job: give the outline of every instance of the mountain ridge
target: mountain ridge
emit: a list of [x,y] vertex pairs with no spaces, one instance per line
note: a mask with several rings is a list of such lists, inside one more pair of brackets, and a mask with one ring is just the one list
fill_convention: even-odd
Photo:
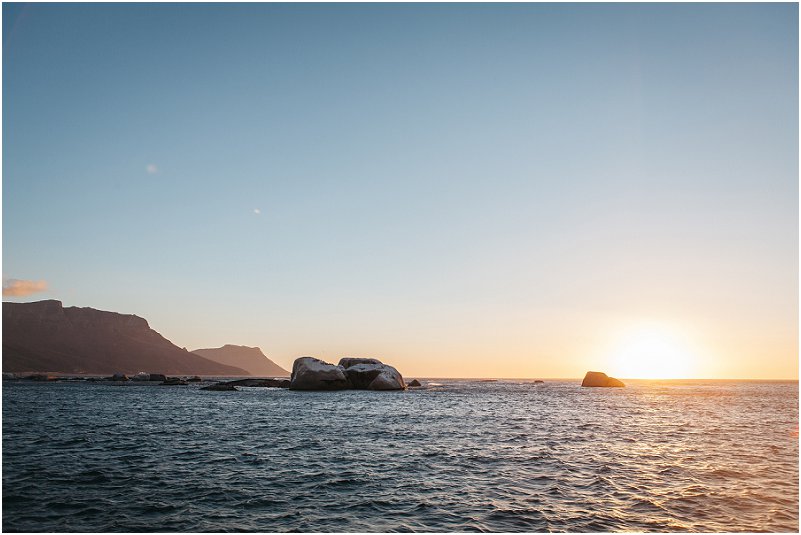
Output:
[[61,301],[46,300],[27,303],[3,302],[2,368],[6,372],[23,372],[34,371],[62,373],[135,373],[142,371],[154,373],[235,376],[250,375],[243,369],[218,363],[178,347],[149,326],[147,320],[135,315],[99,310],[89,307],[64,307]]

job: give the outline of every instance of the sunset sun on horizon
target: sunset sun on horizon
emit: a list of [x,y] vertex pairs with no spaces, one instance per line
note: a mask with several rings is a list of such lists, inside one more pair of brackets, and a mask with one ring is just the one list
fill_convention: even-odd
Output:
[[629,328],[621,338],[610,356],[609,368],[616,377],[634,379],[687,379],[697,377],[699,356],[696,350],[689,346],[686,339],[663,325],[646,324]]

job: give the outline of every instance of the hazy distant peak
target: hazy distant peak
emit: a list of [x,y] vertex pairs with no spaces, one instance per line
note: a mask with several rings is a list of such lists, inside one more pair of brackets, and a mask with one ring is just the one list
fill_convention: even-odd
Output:
[[270,376],[290,376],[289,372],[278,365],[266,356],[259,347],[253,347],[231,344],[227,344],[218,348],[195,349],[193,353],[213,361],[230,366],[235,366],[246,370],[252,375],[269,377]]
[[223,349],[232,350],[236,349],[245,350],[257,351],[263,354],[259,346],[254,347],[242,345],[229,344],[225,344],[225,345],[218,349]]

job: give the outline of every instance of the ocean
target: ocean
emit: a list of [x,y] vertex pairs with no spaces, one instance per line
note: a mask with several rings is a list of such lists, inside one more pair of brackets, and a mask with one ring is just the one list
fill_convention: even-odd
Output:
[[622,389],[580,388],[580,381],[481,381],[422,379],[423,388],[397,392],[298,392],[282,389],[242,388],[237,392],[200,391],[198,386],[115,385],[80,382],[39,383],[4,380],[2,399],[3,531],[128,531],[392,532],[396,531],[587,532],[610,531],[795,532],[799,531],[798,382],[631,381]]

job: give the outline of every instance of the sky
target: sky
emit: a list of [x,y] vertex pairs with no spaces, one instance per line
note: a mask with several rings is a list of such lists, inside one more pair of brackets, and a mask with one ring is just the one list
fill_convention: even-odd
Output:
[[301,354],[333,361],[346,355],[378,357],[411,377],[581,377],[589,369],[624,377],[768,378],[798,380],[798,6],[794,4],[3,4],[2,260],[5,301],[48,300],[141,316],[178,347],[258,346],[285,369]]

